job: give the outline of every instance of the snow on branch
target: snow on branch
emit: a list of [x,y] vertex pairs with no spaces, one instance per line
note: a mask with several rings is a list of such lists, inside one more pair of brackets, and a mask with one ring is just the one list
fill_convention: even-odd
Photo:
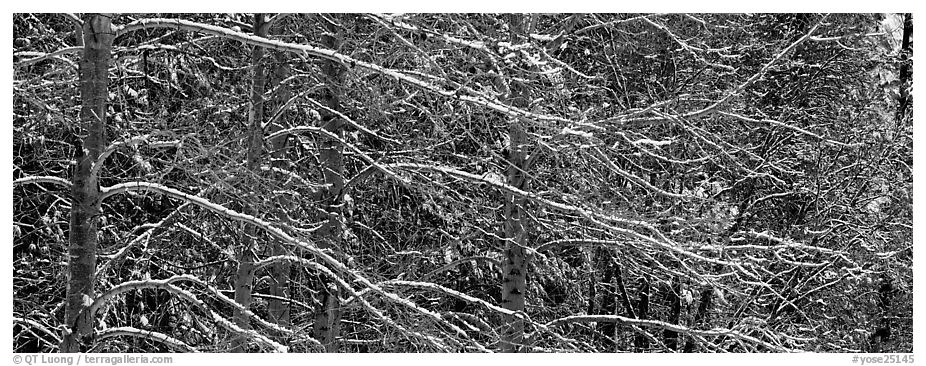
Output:
[[[644,221],[626,219],[600,213],[591,210],[554,201],[541,197],[535,193],[527,192],[507,184],[489,175],[478,175],[447,167],[414,163],[395,163],[387,165],[388,167],[427,170],[438,172],[459,178],[479,183],[484,183],[502,190],[563,212],[577,214],[602,227],[611,231],[641,240],[676,253],[702,261],[736,268],[753,278],[757,278],[756,274],[748,271],[739,264],[718,259],[705,257],[685,250],[665,236],[651,224]],[[615,222],[627,225],[646,228],[656,234],[656,238],[633,230],[608,224],[607,222]]]
[[29,184],[50,183],[70,188],[72,183],[66,179],[52,176],[29,176],[14,180],[12,185],[15,186],[25,184]]
[[[747,246],[766,249],[784,249],[788,248],[819,252],[822,253],[838,255],[845,255],[845,251],[838,251],[826,248],[799,243],[789,239],[781,238],[772,235],[766,232],[745,231],[741,231],[736,233],[751,236],[755,238],[777,243],[777,245],[767,246]],[[742,239],[732,238],[730,242],[735,242]],[[747,247],[744,244],[742,247]]]
[[[441,321],[440,315],[418,307],[414,302],[384,290],[360,274],[352,270],[320,249],[310,242],[292,237],[281,229],[262,219],[230,209],[203,198],[191,195],[159,184],[147,182],[128,182],[101,189],[103,199],[119,193],[130,191],[153,191],[188,202],[228,218],[254,225],[281,241],[294,245],[316,256],[333,268],[349,275],[368,288],[392,301],[420,312],[436,320]],[[451,324],[447,324],[459,333],[466,334],[462,330]],[[319,266],[326,271],[330,271],[326,266]]]
[[148,330],[144,330],[132,327],[116,327],[109,328],[95,332],[94,336],[100,340],[121,336],[127,336],[145,339],[158,342],[166,345],[178,351],[198,353],[198,350],[179,340],[162,333]]
[[624,246],[628,244],[624,241],[616,240],[583,239],[582,239],[560,239],[547,242],[537,247],[535,252],[541,253],[552,249],[559,246],[572,245],[579,245],[586,244],[599,246],[614,247]]
[[822,141],[826,143],[838,146],[850,148],[854,148],[862,146],[862,143],[853,143],[849,144],[829,139],[817,134],[798,127],[783,122],[767,119],[760,120],[729,112],[718,112],[722,115],[735,118],[742,121],[757,124],[767,124],[784,128]]
[[695,51],[704,51],[703,49],[689,45],[688,43],[682,40],[664,25],[653,21],[648,18],[644,17],[643,20],[654,27],[665,32],[668,36],[697,60],[709,66],[729,71],[735,71],[735,69],[728,65],[719,64],[710,62]]
[[116,28],[116,37],[135,31],[147,29],[163,28],[202,33],[240,42],[253,46],[262,47],[281,52],[288,52],[323,58],[329,60],[340,63],[349,68],[357,67],[384,75],[434,93],[491,109],[510,116],[569,123],[567,119],[558,117],[533,113],[486,97],[460,94],[458,90],[448,90],[402,72],[375,64],[356,59],[333,50],[307,45],[297,44],[264,38],[222,27],[180,19],[158,18],[148,18],[135,21]]
[[688,200],[695,200],[700,198],[694,196],[669,192],[654,186],[642,178],[620,168],[602,151],[597,147],[592,148],[599,156],[592,156],[603,163],[612,171],[624,177],[642,187],[659,195],[667,197]]
[[505,315],[511,315],[523,320],[527,319],[526,318],[523,313],[511,310],[492,304],[485,300],[474,297],[445,287],[434,283],[416,281],[394,280],[389,280],[381,283],[381,284],[389,286],[401,286],[421,288],[443,293],[467,302],[480,305],[485,308]]
[[18,52],[13,54],[13,56],[34,56],[31,58],[14,63],[16,67],[26,67],[48,59],[59,59],[66,62],[75,68],[77,68],[77,64],[70,60],[61,56],[68,54],[82,51],[83,47],[77,46],[79,47],[69,47],[60,49],[49,53],[29,52]]
[[27,325],[39,330],[51,337],[54,342],[52,343],[40,337],[37,338],[57,348],[61,342],[61,341],[57,334],[49,329],[43,325],[33,320],[14,316],[13,319],[14,323],[18,323],[22,325]]
[[[192,276],[184,276],[183,278],[179,278],[178,281],[188,281],[193,282],[203,287],[214,296],[218,299],[236,309],[261,325],[287,335],[292,336],[296,336],[295,332],[289,329],[274,323],[265,320],[261,318],[248,309],[247,309],[234,300],[229,298],[223,294],[216,288],[197,278]],[[321,346],[321,343],[315,339],[309,338],[308,340],[316,345]]]
[[615,20],[616,21],[601,22],[597,24],[590,25],[580,29],[576,30],[573,34],[577,35],[597,29],[605,27],[609,27],[618,25],[638,20],[642,20],[648,17],[652,16],[661,15],[659,14],[650,14],[646,15],[637,16],[625,19]]
[[673,331],[690,335],[709,336],[727,336],[731,337],[754,344],[760,345],[779,352],[797,352],[783,346],[770,343],[734,330],[720,328],[716,328],[709,330],[698,330],[679,325],[656,320],[638,319],[615,315],[576,315],[557,319],[547,323],[547,327],[560,326],[571,323],[612,322],[635,326],[656,328]]
[[374,131],[370,130],[347,116],[342,113],[323,104],[311,98],[307,98],[307,101],[337,116],[350,125],[355,128],[371,136],[384,141],[394,144],[398,145],[402,145],[401,142],[391,138],[381,136]]
[[337,141],[344,146],[350,149],[360,156],[364,160],[381,172],[385,174],[389,177],[398,181],[403,184],[409,184],[406,180],[390,170],[385,166],[379,163],[361,150],[353,144],[351,144],[339,136],[322,128],[313,126],[299,126],[277,131],[265,137],[267,140],[271,140],[280,136],[302,132],[306,131],[320,134]]
[[[352,296],[352,298],[360,301],[363,307],[369,311],[382,321],[409,336],[423,340],[440,349],[446,350],[446,346],[437,338],[409,330],[392,320],[371,304],[360,294],[339,276],[334,273],[328,268],[315,261],[290,255],[280,255],[266,258],[255,263],[255,270],[280,262],[291,262],[314,268],[325,273]],[[469,338],[467,334],[461,329],[456,326],[444,321],[440,315],[420,307],[410,301],[390,293],[391,296],[386,296],[388,299],[410,308],[424,315],[450,327],[464,337]],[[377,290],[370,286],[367,287],[371,290],[382,294],[386,292],[380,287],[376,285]],[[473,341],[477,348],[485,352],[489,351],[477,342]]]
[[563,336],[550,330],[546,325],[534,322],[524,312],[507,309],[493,304],[485,300],[474,297],[448,288],[434,283],[416,281],[394,280],[381,282],[385,285],[392,285],[421,288],[443,293],[464,301],[485,307],[486,309],[506,315],[514,316],[552,335],[562,341],[567,341]]
[[461,264],[469,262],[482,261],[490,263],[494,265],[499,268],[501,268],[501,263],[496,259],[486,256],[473,256],[471,257],[461,258],[432,271],[420,277],[420,280],[424,280],[429,278],[437,274],[456,267]]
[[201,283],[203,282],[190,275],[180,275],[161,280],[144,280],[128,281],[115,286],[103,293],[95,299],[85,299],[90,303],[86,311],[94,314],[109,302],[114,296],[130,291],[144,289],[162,289],[176,295],[181,298],[193,304],[204,312],[210,314],[213,320],[228,330],[256,340],[270,347],[278,352],[286,352],[288,348],[252,330],[245,330],[238,327],[209,308],[193,294],[188,291],[173,285],[173,283],[185,280]]
[[97,176],[105,161],[113,152],[120,148],[125,146],[132,147],[143,143],[148,144],[153,147],[176,147],[182,145],[182,142],[178,140],[170,141],[166,141],[150,142],[149,139],[154,135],[150,134],[146,134],[139,136],[131,137],[124,140],[112,143],[103,151],[94,163],[91,170],[91,175]]
[[[728,92],[720,99],[702,109],[674,116],[675,118],[684,119],[704,116],[713,113],[720,107],[739,94],[745,89],[760,79],[767,73],[769,69],[801,44],[810,39],[820,26],[823,24],[827,17],[825,14],[810,30],[801,37],[783,49],[756,72],[740,84]],[[636,118],[629,118],[626,116],[618,116],[594,122],[594,124],[607,124],[611,123],[630,124],[650,124],[670,121],[670,119],[663,116]]]
[[493,51],[486,46],[485,42],[479,41],[470,41],[455,37],[448,34],[420,28],[404,22],[399,18],[384,14],[371,14],[370,17],[378,19],[384,23],[387,22],[392,26],[410,31],[420,32],[436,36],[448,43],[474,49],[482,52],[496,63],[497,57]]

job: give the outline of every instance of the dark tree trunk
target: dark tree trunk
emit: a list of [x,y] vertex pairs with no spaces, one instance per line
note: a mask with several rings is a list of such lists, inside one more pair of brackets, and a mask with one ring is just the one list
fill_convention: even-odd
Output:
[[[249,125],[246,162],[248,170],[255,173],[259,172],[261,155],[263,148],[263,132],[261,125],[264,119],[263,106],[263,97],[266,81],[266,77],[261,63],[264,53],[263,47],[253,47],[251,58],[251,64],[253,69],[248,118]],[[245,229],[245,234],[242,238],[244,244],[238,256],[238,266],[235,279],[235,299],[245,310],[251,306],[254,274],[255,248],[254,238],[257,232],[254,227],[247,225]],[[267,31],[264,14],[254,14],[254,34],[259,37],[266,37]],[[250,329],[249,319],[244,312],[236,309],[234,317],[236,325],[244,329]],[[246,341],[242,336],[232,339],[232,352],[247,352]],[[245,208],[251,215],[256,213],[254,208]]]
[[[650,285],[647,279],[643,278],[640,289],[640,296],[637,309],[637,319],[648,319],[649,313]],[[634,343],[638,351],[644,351],[649,348],[649,339],[643,334],[636,334]]]
[[[343,147],[340,142],[333,138],[322,136],[319,157],[320,166],[327,188],[319,191],[318,201],[324,205],[327,214],[322,227],[318,232],[320,248],[339,249],[344,224],[341,207],[344,184]],[[313,334],[325,347],[327,352],[338,352],[339,345],[341,313],[339,299],[340,289],[329,280],[319,277],[317,285],[320,295],[318,301],[322,308],[316,312]],[[344,70],[339,63],[325,59],[321,67],[325,84],[323,103],[329,108],[336,111],[340,109],[340,97]],[[336,115],[326,110],[321,110],[321,128],[339,137],[343,136],[344,121]],[[328,49],[337,50],[340,46],[339,36],[342,32],[341,26],[325,21],[327,32],[321,37],[322,45]]]
[[616,278],[616,282],[618,294],[625,309],[628,317],[637,318],[634,308],[623,279],[621,266],[615,262],[615,269],[614,273]]
[[[603,314],[608,315],[612,314],[617,315],[617,310],[615,298],[616,296],[614,288],[614,261],[609,251],[602,248],[598,248],[598,257],[600,265],[604,272],[602,278],[601,283],[603,283],[600,299],[600,306],[596,314]],[[604,322],[597,325],[597,329],[601,339],[608,349],[612,349],[615,345],[615,336],[616,324],[613,322]]]
[[[709,313],[713,297],[713,291],[710,287],[701,292],[698,307],[694,318],[693,325],[695,327],[702,327],[702,324],[709,323]],[[690,353],[696,351],[696,341],[693,339],[689,339],[684,348],[684,353]]]
[[878,321],[877,327],[871,337],[871,347],[870,352],[886,352],[885,344],[890,341],[892,334],[892,328],[891,324],[892,318],[892,311],[891,307],[894,290],[891,278],[886,274],[882,273],[881,278],[881,283],[878,292],[877,305],[880,311],[881,315]]
[[904,21],[901,51],[901,64],[899,74],[899,105],[897,117],[897,122],[900,123],[903,119],[910,103],[909,90],[908,84],[912,82],[912,71],[911,69],[913,48],[912,47],[912,31],[913,25],[911,12],[904,14]]
[[105,133],[108,94],[108,71],[111,59],[111,52],[114,33],[111,24],[112,14],[89,14],[84,17],[83,36],[84,48],[79,67],[80,92],[82,105],[80,112],[80,133],[86,133],[84,139],[74,138],[77,164],[73,171],[71,193],[72,200],[69,225],[68,276],[66,295],[66,314],[65,323],[67,327],[60,346],[62,352],[81,352],[81,338],[91,332],[93,325],[93,314],[86,313],[89,303],[95,297],[94,288],[97,254],[97,217],[101,214],[99,182],[93,166],[107,144]]
[[[681,288],[681,284],[677,276],[673,281],[670,287],[666,293],[666,302],[669,309],[670,308],[668,322],[671,324],[678,324],[681,310],[681,300],[680,296]],[[676,351],[678,347],[678,332],[666,329],[663,333],[665,345],[670,351]]]
[[601,309],[596,306],[597,300],[597,280],[596,276],[597,266],[597,253],[589,258],[587,265],[589,273],[588,275],[589,279],[588,286],[588,294],[587,298],[588,300],[586,314],[600,314]]
[[[270,295],[277,297],[268,300],[268,311],[270,319],[280,325],[290,325],[290,308],[288,304],[278,298],[290,298],[289,287],[291,265],[285,261],[273,265],[271,269],[272,279],[269,290]],[[283,108],[284,104],[290,99],[292,93],[288,85],[281,82],[289,76],[290,70],[285,54],[281,52],[275,52],[275,65],[273,69],[273,78],[275,83],[280,83],[275,98],[277,102],[278,108]],[[279,136],[269,141],[271,152],[271,166],[282,169],[290,169],[286,161],[287,143],[287,136]],[[286,110],[280,110],[278,119],[268,127],[271,134],[287,127]],[[292,202],[289,195],[277,195],[279,208],[287,211],[292,209]],[[292,253],[282,243],[276,242],[271,249],[274,256]],[[279,221],[289,224],[288,216],[284,211],[277,215]]]

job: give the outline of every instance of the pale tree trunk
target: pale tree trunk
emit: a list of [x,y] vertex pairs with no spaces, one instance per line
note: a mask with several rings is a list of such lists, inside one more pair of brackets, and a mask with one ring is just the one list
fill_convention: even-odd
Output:
[[[290,309],[289,304],[283,302],[280,298],[289,298],[289,283],[291,266],[288,262],[284,261],[271,266],[272,277],[269,292],[274,298],[268,299],[268,311],[271,321],[281,325],[290,325]],[[287,139],[285,135],[273,138],[269,142],[271,149],[271,166],[283,169],[290,169],[286,161]],[[275,56],[275,65],[273,75],[275,82],[279,83],[289,76],[290,70],[283,53],[277,52]],[[291,96],[291,91],[285,83],[280,83],[276,99],[281,108]],[[269,126],[271,134],[285,128],[286,120],[286,110],[281,110],[278,120]],[[277,199],[279,207],[283,210],[290,210],[292,203],[288,195],[279,195]],[[272,248],[273,256],[291,254],[282,243],[276,242]],[[282,211],[278,220],[288,224],[288,215]]]
[[81,352],[81,338],[91,332],[93,325],[92,314],[87,313],[87,309],[95,295],[94,287],[97,251],[97,228],[96,219],[101,212],[98,178],[93,172],[93,165],[106,145],[105,129],[108,94],[108,72],[114,35],[111,24],[112,14],[92,14],[84,17],[83,34],[84,49],[79,68],[80,92],[82,104],[80,115],[80,133],[87,133],[82,139],[75,137],[76,166],[73,172],[71,194],[72,198],[69,227],[68,268],[68,278],[66,294],[66,328],[60,347],[61,352]]
[[[257,173],[260,168],[260,157],[263,146],[263,134],[261,126],[263,119],[263,94],[266,81],[263,68],[260,63],[264,53],[263,47],[254,47],[252,54],[252,82],[249,107],[248,120],[249,125],[246,162],[248,170]],[[252,301],[252,290],[254,274],[255,248],[255,241],[256,231],[253,226],[247,225],[242,240],[243,244],[238,256],[238,266],[235,279],[235,299],[244,309],[248,309]],[[267,28],[263,14],[254,14],[254,34],[259,37],[267,37]],[[234,316],[235,324],[244,329],[250,329],[249,319],[243,311],[236,309]],[[241,336],[236,336],[232,342],[232,352],[247,352],[247,340]],[[257,214],[251,206],[244,209],[251,214]]]
[[[326,188],[320,190],[317,201],[322,203],[327,214],[326,221],[318,232],[320,247],[337,249],[340,245],[343,227],[341,204],[342,191],[344,187],[343,166],[343,147],[337,140],[324,136],[320,136],[319,157],[320,167],[324,177]],[[339,290],[332,280],[320,277],[317,284],[319,292],[318,302],[322,305],[316,313],[313,333],[315,338],[324,345],[327,352],[337,352],[339,348],[340,322],[341,318]],[[323,80],[326,86],[323,103],[333,110],[338,110],[344,71],[340,64],[326,59],[322,64]],[[322,109],[320,114],[322,118],[320,122],[323,129],[338,136],[343,136],[344,121],[332,113]],[[323,46],[336,51],[340,46],[339,35],[341,31],[340,26],[324,21],[327,31],[321,38]]]
[[[523,221],[525,217],[524,210],[525,198],[505,192],[504,216],[505,249],[503,267],[503,280],[501,298],[502,306],[513,311],[523,312],[525,308],[526,280],[528,261],[525,250],[527,230]],[[521,120],[515,119],[509,122],[508,184],[525,191],[529,191],[529,178],[526,173],[527,149],[528,137]],[[512,315],[505,315],[501,336],[501,351],[506,352],[522,352],[524,324],[522,319]],[[509,87],[511,92],[507,99],[514,106],[522,108],[528,106],[529,91],[527,86],[515,81]],[[523,19],[521,15],[512,15],[511,28],[513,42],[523,33]]]

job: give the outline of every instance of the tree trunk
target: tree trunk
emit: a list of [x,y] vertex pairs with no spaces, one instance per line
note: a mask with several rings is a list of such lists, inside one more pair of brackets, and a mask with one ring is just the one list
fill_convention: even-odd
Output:
[[586,313],[590,315],[595,314],[600,314],[601,309],[596,306],[597,300],[597,281],[596,274],[598,253],[597,251],[593,254],[586,254],[588,275],[589,282],[588,283],[588,293],[587,297],[588,301]]
[[[614,264],[614,283],[616,295],[620,297],[620,301],[624,308],[627,317],[636,318],[636,312],[633,307],[633,304],[628,293],[627,288],[623,280],[622,269],[620,264],[615,261]],[[620,347],[616,324],[615,325],[615,330],[613,337],[615,344],[615,351],[617,351],[617,347]],[[615,306],[615,315],[620,315],[617,304]]]
[[[502,305],[507,309],[515,311],[523,311],[525,307],[526,277],[527,261],[525,249],[526,233],[522,220],[524,199],[510,194],[506,193],[504,210],[506,219],[504,227],[506,240],[503,270]],[[510,148],[509,161],[514,165],[509,167],[508,178],[508,184],[525,190],[527,183],[527,178],[520,170],[524,162],[524,153],[521,146],[526,142],[526,134],[518,120],[510,125],[509,134],[511,143]],[[522,320],[514,316],[506,316],[506,324],[503,329],[502,350],[506,352],[516,352],[520,351],[523,338],[524,325]]]
[[[286,261],[271,265],[271,282],[269,290],[270,295],[275,297],[268,300],[268,311],[271,321],[284,326],[290,324],[290,307],[288,303],[284,303],[280,298],[290,298],[289,285],[291,265]],[[290,72],[284,53],[276,52],[275,57],[275,65],[273,73],[274,82],[280,83],[276,97],[280,109],[288,101],[292,94],[288,85],[281,82],[289,76]],[[287,143],[287,136],[280,136],[270,140],[271,154],[271,166],[282,169],[290,169],[286,161]],[[269,127],[271,134],[286,128],[286,111],[281,109],[279,118]],[[278,207],[287,211],[291,210],[292,202],[288,195],[277,195]],[[275,242],[272,248],[272,256],[291,254],[282,243]],[[289,224],[288,215],[284,212],[279,212],[278,219],[283,222]]]
[[86,133],[82,140],[78,136],[74,140],[76,166],[73,172],[71,192],[72,199],[69,226],[68,269],[68,280],[66,294],[66,329],[59,348],[63,352],[81,352],[81,338],[91,332],[93,325],[92,314],[85,312],[95,295],[94,288],[97,251],[97,217],[101,214],[98,178],[93,171],[93,165],[106,145],[105,131],[108,94],[108,72],[114,35],[111,24],[112,14],[91,14],[85,16],[83,29],[84,47],[79,69],[80,91],[82,104],[80,114],[80,131]]
[[[702,323],[706,323],[709,322],[709,313],[712,301],[713,291],[710,287],[701,292],[699,304],[692,326],[695,327],[701,327]],[[696,341],[690,338],[684,348],[684,353],[690,353],[696,351]]]
[[[600,266],[604,271],[603,277],[601,283],[606,284],[602,287],[600,306],[596,314],[612,315],[617,315],[617,308],[615,299],[616,295],[614,289],[614,268],[613,259],[610,252],[602,248],[598,248],[599,254],[598,255]],[[613,349],[616,344],[614,337],[616,329],[616,323],[612,322],[604,322],[597,325],[599,336],[608,349]]]
[[905,115],[910,101],[908,84],[912,81],[912,73],[911,68],[913,48],[912,47],[912,31],[913,25],[911,12],[904,14],[904,21],[901,51],[901,64],[899,74],[899,104],[898,113],[896,119],[899,124]]
[[[263,94],[266,81],[263,68],[260,63],[264,53],[263,47],[255,47],[252,51],[252,82],[249,107],[248,120],[249,125],[246,164],[249,171],[257,173],[260,168],[260,159],[263,147],[263,132],[261,126],[264,118],[263,113]],[[254,274],[255,248],[256,229],[246,224],[245,233],[242,237],[244,243],[238,256],[238,266],[235,281],[235,300],[247,310],[252,302],[252,291]],[[263,14],[254,14],[254,34],[259,37],[266,37],[267,29]],[[244,329],[250,329],[249,319],[244,312],[236,309],[234,316],[235,324]],[[237,335],[232,342],[232,352],[247,352],[246,339]],[[252,208],[245,208],[251,214],[256,214],[256,210]]]
[[634,309],[623,279],[621,266],[615,262],[615,268],[614,272],[615,276],[615,281],[617,288],[618,294],[620,295],[621,301],[625,308],[628,317],[637,318],[636,313]]
[[[528,261],[525,250],[527,231],[524,224],[524,198],[505,192],[504,215],[505,249],[503,267],[502,304],[506,309],[523,312],[525,308],[526,278]],[[529,180],[526,174],[526,154],[527,134],[519,119],[509,121],[508,173],[507,183],[524,191],[529,191]],[[524,326],[523,320],[512,315],[505,315],[501,338],[501,351],[506,352],[518,352],[522,351]],[[507,100],[514,106],[521,108],[528,106],[529,92],[526,85],[513,81]],[[515,42],[522,32],[522,15],[512,15],[511,30],[512,38]]]
[[[643,278],[640,289],[640,297],[637,310],[637,319],[648,319],[649,309],[650,285],[647,279]],[[642,334],[636,334],[634,342],[638,352],[640,351],[644,351],[649,348],[649,338]]]
[[884,345],[890,340],[892,333],[891,321],[892,319],[892,310],[891,305],[894,291],[891,279],[886,273],[882,273],[881,278],[881,285],[879,286],[877,304],[881,314],[877,327],[871,337],[871,347],[869,352],[886,352]]
[[[680,300],[681,284],[678,277],[673,279],[671,286],[666,293],[667,305],[670,309],[668,321],[671,324],[678,324],[681,310],[681,298]],[[666,329],[663,333],[665,346],[673,352],[677,350],[678,346],[678,332]]]
[[[343,146],[336,139],[321,136],[319,158],[320,165],[327,188],[320,190],[316,200],[324,205],[327,216],[322,228],[318,230],[320,248],[339,248],[344,224],[341,211],[342,193],[344,186]],[[341,317],[339,296],[340,292],[337,286],[331,281],[320,277],[316,286],[320,293],[319,302],[322,308],[315,314],[314,337],[324,345],[327,352],[335,352],[339,351],[340,321]],[[344,71],[340,64],[329,60],[324,60],[321,67],[325,84],[323,103],[332,110],[338,110],[340,106],[340,97]],[[322,109],[320,114],[322,118],[320,122],[323,129],[340,137],[343,136],[344,121],[333,113]],[[340,26],[325,21],[327,32],[322,37],[322,46],[336,51],[340,46],[339,37],[342,31]]]

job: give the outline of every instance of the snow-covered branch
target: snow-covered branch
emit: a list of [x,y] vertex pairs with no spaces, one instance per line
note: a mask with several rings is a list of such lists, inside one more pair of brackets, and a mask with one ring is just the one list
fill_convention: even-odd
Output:
[[115,327],[105,329],[95,332],[94,336],[98,340],[122,336],[127,336],[149,340],[164,344],[178,351],[185,352],[191,352],[198,353],[198,350],[175,338],[169,336],[165,334],[149,330],[145,330],[132,327]]

